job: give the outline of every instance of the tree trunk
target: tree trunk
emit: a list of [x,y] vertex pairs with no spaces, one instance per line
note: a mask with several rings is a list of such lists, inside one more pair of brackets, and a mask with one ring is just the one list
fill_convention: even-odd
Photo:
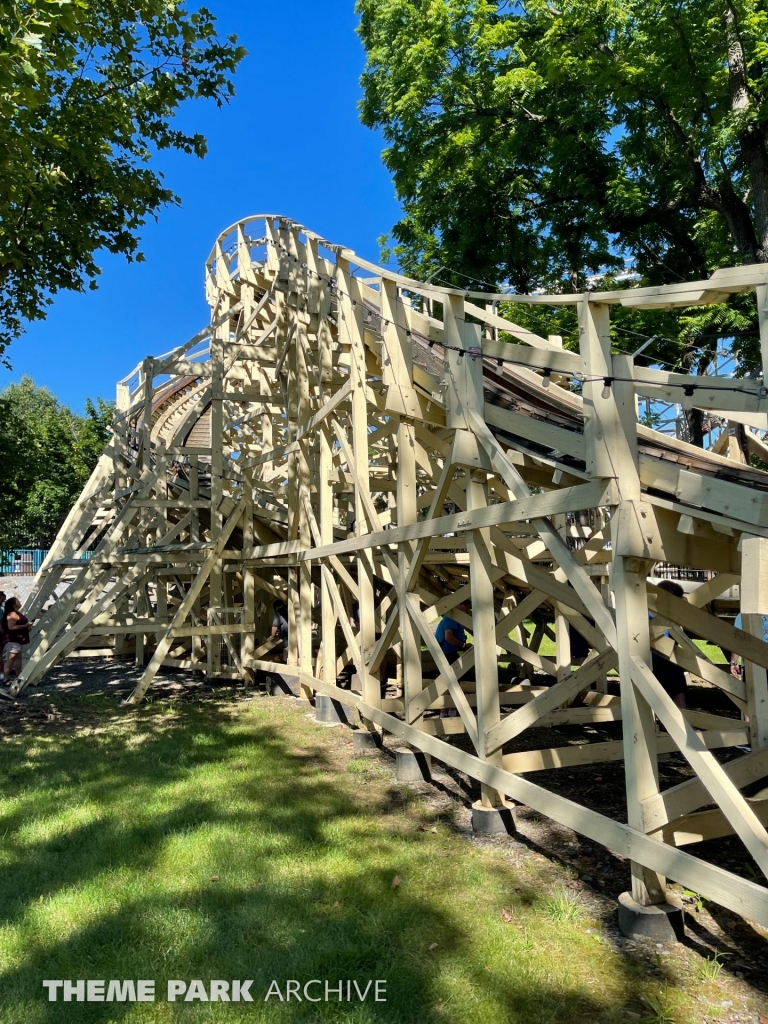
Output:
[[[730,208],[724,212],[740,254],[747,255],[752,247],[751,258],[756,262],[768,262],[768,155],[764,128],[755,121],[747,119],[739,140],[742,154],[749,171],[750,192],[754,215],[753,222],[745,203],[732,192],[730,197],[724,189],[724,197]],[[751,105],[746,57],[739,33],[735,10],[729,7],[725,13],[728,53],[729,88],[732,111],[745,119]],[[746,224],[749,220],[749,230]]]
[[752,124],[743,138],[741,146],[749,171],[750,184],[754,213],[756,241],[755,260],[761,263],[768,262],[768,156],[765,145],[765,134],[762,127]]
[[749,209],[742,199],[729,188],[724,186],[720,191],[720,211],[725,219],[737,250],[742,258],[750,262],[765,262],[761,256],[753,222]]
[[689,437],[688,442],[702,449],[704,445],[703,420],[703,411],[699,409],[694,408],[685,411],[685,416]]

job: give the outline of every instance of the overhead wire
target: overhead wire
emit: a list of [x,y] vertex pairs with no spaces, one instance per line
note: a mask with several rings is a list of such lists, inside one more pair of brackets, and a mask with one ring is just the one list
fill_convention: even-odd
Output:
[[[712,385],[699,383],[644,381],[637,378],[614,375],[587,376],[578,372],[574,373],[558,370],[550,366],[534,364],[526,360],[515,359],[505,356],[484,354],[479,347],[466,349],[427,339],[427,347],[431,349],[437,344],[444,350],[456,352],[460,359],[468,356],[474,360],[479,357],[495,361],[500,368],[505,364],[520,366],[533,370],[541,370],[545,379],[549,378],[553,371],[564,376],[570,376],[581,384],[594,383],[602,380],[605,387],[609,387],[615,382],[622,382],[672,388],[682,388],[684,397],[690,397],[698,390],[712,390]],[[335,278],[325,276],[311,269],[306,262],[301,262],[287,247],[269,240],[268,242],[283,250],[285,254],[310,275],[328,284],[332,294],[347,297],[354,308],[359,301],[340,288]],[[371,310],[366,306],[366,310],[373,319],[377,319],[386,327],[392,326],[403,331],[408,338],[413,337],[414,333],[409,327],[401,325]],[[752,392],[742,387],[731,387],[718,385],[717,391],[751,394]],[[768,389],[760,385],[755,393],[762,398],[768,397]]]

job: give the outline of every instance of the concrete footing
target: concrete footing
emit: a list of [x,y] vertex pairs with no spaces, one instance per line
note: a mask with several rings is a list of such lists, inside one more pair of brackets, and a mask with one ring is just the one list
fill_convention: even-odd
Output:
[[684,938],[683,911],[681,907],[668,903],[646,906],[642,906],[634,900],[628,891],[619,895],[618,904],[618,922],[620,930],[625,936],[632,938],[648,938],[658,943],[680,941]]
[[516,832],[516,825],[513,807],[490,808],[482,805],[479,801],[472,805],[472,827],[474,832],[481,835],[493,835],[512,834]]
[[431,758],[428,754],[406,748],[397,748],[395,752],[396,756],[396,781],[401,782],[414,782],[431,781]]
[[353,752],[359,752],[373,750],[380,748],[382,744],[382,738],[380,733],[366,729],[359,729],[354,731],[352,735],[353,747]]
[[297,679],[279,674],[275,673],[267,673],[265,682],[267,693],[271,696],[297,696],[299,692],[299,684]]
[[312,707],[311,701],[304,697],[298,696],[294,698],[294,703],[297,708],[308,709]]
[[328,696],[318,693],[315,700],[316,718],[316,722],[324,724],[340,724],[350,722],[352,709]]

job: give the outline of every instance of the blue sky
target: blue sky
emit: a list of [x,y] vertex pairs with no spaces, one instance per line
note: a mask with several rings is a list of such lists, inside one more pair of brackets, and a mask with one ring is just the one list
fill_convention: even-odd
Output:
[[383,140],[358,122],[359,79],[365,56],[355,31],[354,0],[256,3],[252,0],[207,0],[206,5],[218,18],[221,33],[235,32],[249,52],[235,79],[237,95],[223,110],[201,101],[186,105],[178,120],[205,135],[210,149],[206,159],[163,153],[154,160],[183,205],[162,210],[158,222],[149,221],[142,233],[143,265],[102,254],[99,291],[58,294],[45,322],[30,325],[26,334],[6,351],[14,370],[0,369],[0,388],[26,374],[78,411],[87,396],[114,399],[114,384],[145,355],[161,353],[191,337],[209,318],[203,295],[203,264],[218,233],[238,218],[258,212],[283,213],[377,261],[377,237],[389,230],[399,215],[393,187],[379,157]]

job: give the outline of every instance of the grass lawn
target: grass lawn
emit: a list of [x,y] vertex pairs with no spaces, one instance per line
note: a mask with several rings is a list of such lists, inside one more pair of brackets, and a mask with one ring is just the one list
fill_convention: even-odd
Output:
[[[449,814],[437,817],[418,794],[397,784],[386,756],[353,757],[348,729],[320,729],[286,701],[258,696],[236,699],[230,691],[198,701],[159,701],[125,712],[103,696],[56,699],[69,717],[5,736],[0,752],[0,1023],[217,1021],[233,1022],[417,1022],[421,1024],[588,1024],[630,1021],[700,1022],[708,998],[723,998],[716,981],[691,981],[689,960],[677,970],[670,959],[651,971],[613,947],[570,890],[565,869],[535,854],[520,871],[500,847],[475,845],[456,832]],[[156,1003],[48,1003],[42,979],[156,979]],[[312,980],[387,979],[385,1002],[264,1002],[271,981]],[[167,979],[252,979],[253,1003],[170,1003],[164,1000]]]

